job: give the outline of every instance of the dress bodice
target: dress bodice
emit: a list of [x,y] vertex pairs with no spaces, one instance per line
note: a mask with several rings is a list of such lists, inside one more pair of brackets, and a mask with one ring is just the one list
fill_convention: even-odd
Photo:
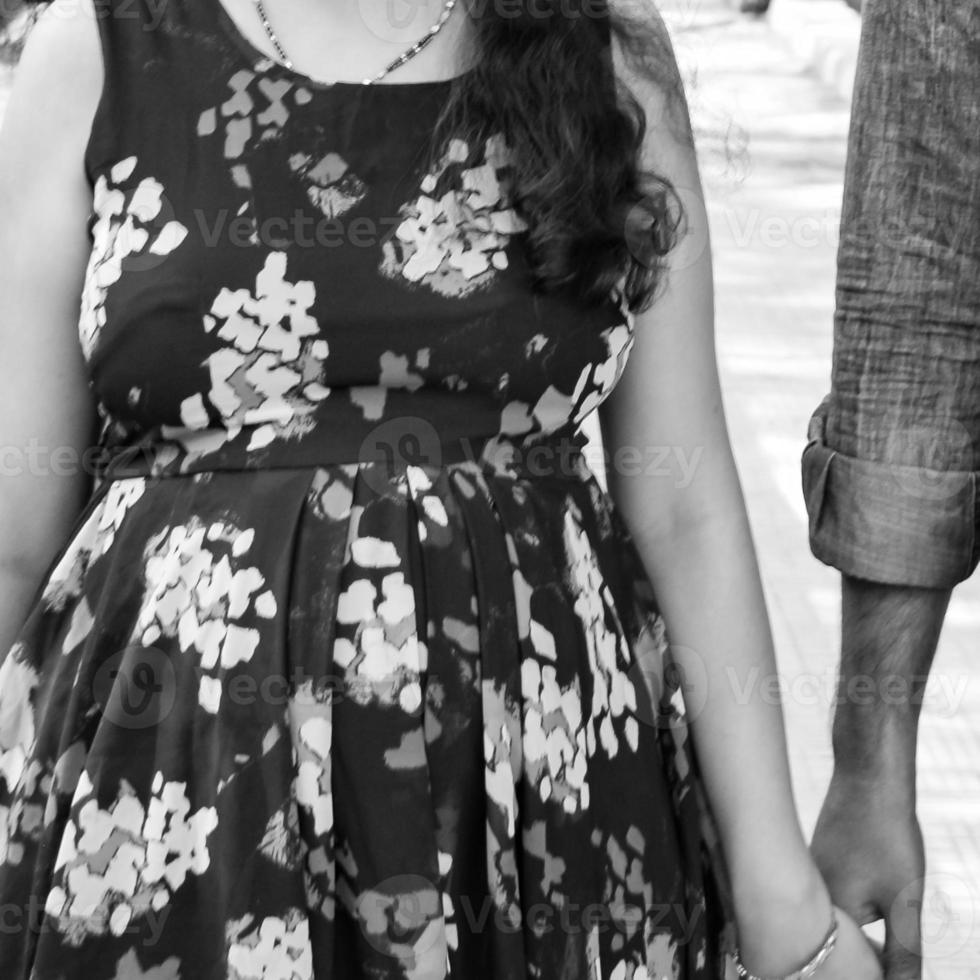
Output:
[[422,441],[497,436],[525,444],[554,433],[572,433],[614,387],[632,344],[632,323],[618,290],[592,308],[532,289],[525,252],[527,222],[512,200],[511,149],[499,131],[474,146],[457,137],[434,166],[423,166],[427,138],[453,80],[373,84],[317,82],[266,57],[243,36],[219,0],[166,4],[157,29],[143,30],[154,11],[142,0],[102,22],[107,75],[85,162],[93,186],[92,249],[82,300],[80,336],[104,424],[102,443],[107,455],[152,449],[160,466],[258,466],[323,457],[356,459],[377,427],[420,428]]

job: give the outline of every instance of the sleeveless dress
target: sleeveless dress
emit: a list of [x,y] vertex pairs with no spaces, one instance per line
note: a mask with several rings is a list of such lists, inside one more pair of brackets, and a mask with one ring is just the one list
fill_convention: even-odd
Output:
[[724,870],[652,586],[623,520],[587,462],[582,422],[614,389],[630,352],[634,326],[619,289],[590,309],[530,289],[523,246],[527,223],[510,202],[509,147],[498,132],[476,146],[455,138],[437,167],[420,167],[421,151],[452,81],[322,84],[270,60],[242,33],[218,0],[109,0],[98,18],[107,76],[84,160],[94,195],[78,331],[101,424],[89,501],[39,586],[16,641],[0,663],[0,969],[2,980],[643,980],[731,977],[732,919]]

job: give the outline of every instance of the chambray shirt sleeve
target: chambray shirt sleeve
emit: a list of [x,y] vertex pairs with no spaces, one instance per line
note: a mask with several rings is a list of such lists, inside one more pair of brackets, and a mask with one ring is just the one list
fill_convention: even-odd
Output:
[[854,576],[889,584],[949,588],[968,577],[978,564],[978,484],[980,480],[980,0],[866,0],[848,146],[838,263],[831,389],[810,419],[801,465],[812,553],[820,560]]
[[801,461],[803,494],[808,515],[810,548],[815,558],[851,576],[892,585],[949,589],[970,576],[980,560],[978,544],[977,472],[962,470],[940,470],[925,466],[866,459],[844,453],[828,445],[825,436],[830,395],[826,396],[811,416]]

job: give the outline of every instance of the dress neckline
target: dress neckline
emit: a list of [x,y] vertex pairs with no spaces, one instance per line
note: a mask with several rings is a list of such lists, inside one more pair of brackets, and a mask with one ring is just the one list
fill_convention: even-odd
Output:
[[461,73],[447,78],[389,82],[381,81],[366,85],[359,81],[338,80],[332,81],[320,80],[287,66],[257,46],[241,29],[226,8],[223,0],[205,0],[213,6],[217,21],[225,36],[246,56],[253,67],[258,67],[263,71],[270,67],[283,76],[314,90],[391,89],[414,91],[436,90],[448,86],[468,76],[476,69],[472,66]]

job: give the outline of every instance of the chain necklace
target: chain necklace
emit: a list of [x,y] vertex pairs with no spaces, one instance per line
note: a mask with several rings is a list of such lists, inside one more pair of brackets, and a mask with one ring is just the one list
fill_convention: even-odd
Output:
[[[363,79],[362,84],[367,85],[374,83],[407,61],[425,47],[439,31],[448,19],[457,0],[445,0],[444,8],[437,22],[411,47],[374,76]],[[287,69],[294,70],[293,64],[272,27],[267,16],[262,0],[254,0],[254,4],[261,20],[267,35],[274,46],[282,62]]]

